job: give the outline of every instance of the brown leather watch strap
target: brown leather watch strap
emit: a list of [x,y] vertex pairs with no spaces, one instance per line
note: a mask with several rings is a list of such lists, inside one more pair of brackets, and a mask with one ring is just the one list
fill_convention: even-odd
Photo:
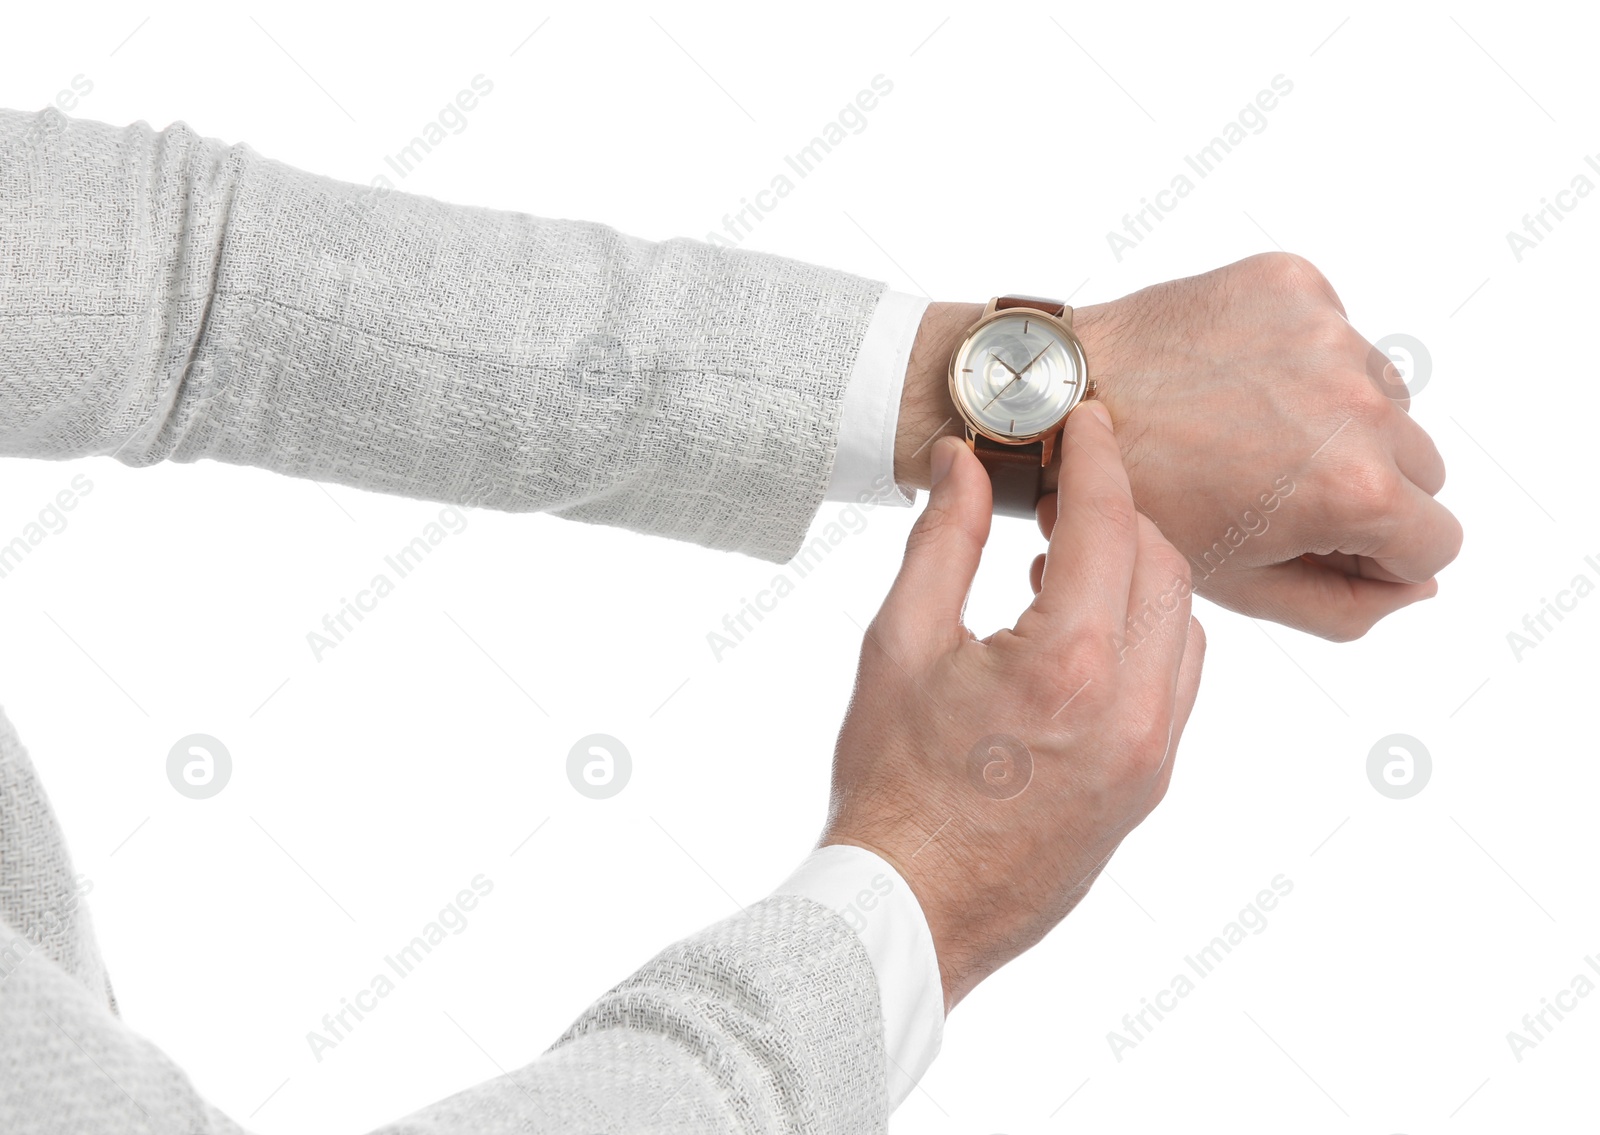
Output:
[[1026,445],[1003,445],[977,433],[973,440],[974,452],[990,476],[993,494],[993,510],[994,514],[1031,518],[1036,517],[1036,505],[1043,491],[1042,443],[1037,441]]
[[1024,295],[1009,295],[996,298],[995,311],[1023,307],[1038,309],[1058,318],[1065,314],[1065,304],[1060,300]]

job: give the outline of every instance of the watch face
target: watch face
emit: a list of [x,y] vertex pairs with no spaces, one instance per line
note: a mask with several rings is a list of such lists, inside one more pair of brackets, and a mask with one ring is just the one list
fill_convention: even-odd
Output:
[[1077,340],[1058,322],[1035,310],[1011,309],[987,318],[964,340],[952,361],[951,388],[953,397],[971,424],[999,440],[1026,441],[1052,430],[1082,398],[1087,377],[1086,361]]

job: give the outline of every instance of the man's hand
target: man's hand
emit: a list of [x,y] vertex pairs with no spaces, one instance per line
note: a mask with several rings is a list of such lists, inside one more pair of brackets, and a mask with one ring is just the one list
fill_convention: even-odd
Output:
[[989,974],[1039,940],[1078,903],[1120,842],[1160,800],[1168,785],[1175,748],[1196,696],[1205,644],[1200,625],[1190,616],[1188,563],[1134,506],[1118,445],[1103,407],[1091,400],[1072,413],[1065,430],[1064,484],[1039,593],[1014,627],[978,641],[961,623],[964,606],[991,523],[991,489],[983,467],[960,439],[943,438],[931,447],[932,494],[909,537],[903,568],[865,637],[855,693],[836,748],[831,813],[822,843],[861,845],[888,860],[905,877],[928,919],[940,965],[947,1011]]
[[[1074,320],[1102,399],[1113,412],[1137,504],[1192,563],[1196,592],[1232,609],[1340,641],[1360,637],[1385,615],[1437,592],[1434,576],[1460,551],[1461,527],[1434,497],[1444,483],[1444,464],[1428,435],[1409,417],[1406,393],[1388,360],[1353,328],[1326,278],[1300,257],[1271,252],[1199,276],[1160,284],[1108,303],[1076,308]],[[935,305],[922,325],[902,401],[907,460],[896,471],[909,484],[921,484],[911,450],[952,414],[945,372],[927,372],[942,349],[945,357],[980,305]],[[1055,504],[1048,497],[1040,506],[1040,525],[1049,535]],[[942,432],[960,432],[957,417]]]

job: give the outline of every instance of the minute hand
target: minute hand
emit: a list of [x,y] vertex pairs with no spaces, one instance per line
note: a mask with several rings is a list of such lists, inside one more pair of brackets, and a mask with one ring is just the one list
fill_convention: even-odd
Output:
[[1019,378],[1023,374],[1045,353],[1055,344],[1048,344],[1023,367],[1020,371],[1016,372]]

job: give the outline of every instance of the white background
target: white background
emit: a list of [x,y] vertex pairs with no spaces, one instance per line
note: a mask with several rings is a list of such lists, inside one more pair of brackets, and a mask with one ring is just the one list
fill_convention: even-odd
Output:
[[[1239,1131],[1485,1132],[1592,1129],[1600,995],[1590,997],[1519,1063],[1505,1037],[1597,955],[1594,713],[1600,597],[1589,597],[1519,662],[1505,637],[1600,555],[1594,506],[1596,194],[1518,263],[1505,237],[1600,152],[1592,13],[1582,6],[1068,5],[951,9],[810,4],[639,9],[279,5],[254,13],[34,5],[9,13],[0,55],[0,104],[36,110],[83,74],[94,86],[71,113],[114,123],[175,121],[310,170],[364,183],[478,72],[495,90],[399,187],[452,201],[603,221],[643,237],[705,236],[880,72],[894,90],[746,242],[953,300],[1021,290],[1093,302],[1281,245],[1320,265],[1369,339],[1403,331],[1426,343],[1434,369],[1412,410],[1444,452],[1467,544],[1435,599],[1342,646],[1198,605],[1211,637],[1207,671],[1170,794],[1064,926],[956,1009],[939,1062],[892,1122],[896,1132]],[[10,539],[78,472],[94,483],[69,524],[0,584],[0,696],[39,765],[72,846],[126,1019],[176,1058],[218,1107],[260,1132],[357,1132],[535,1058],[595,997],[667,943],[764,896],[814,842],[822,819],[829,760],[864,624],[892,576],[913,511],[880,509],[719,663],[705,636],[779,570],[757,561],[542,517],[477,512],[342,645],[317,663],[304,636],[439,511],[438,507],[209,463],[134,471],[100,458],[64,465],[7,461],[0,477],[0,536]],[[319,1064],[305,1037],[479,872],[496,885],[469,922]],[[1270,919],[1119,1064],[1105,1037],[1280,872],[1295,886]],[[1294,92],[1120,264],[1104,237],[1280,73]],[[1025,603],[1036,531],[999,521],[968,612],[980,635],[1010,621]],[[167,749],[192,732],[215,734],[234,754],[234,779],[214,800],[185,800],[165,779]],[[615,734],[633,753],[634,779],[614,800],[585,800],[566,781],[568,747],[592,732]],[[1411,800],[1385,799],[1366,780],[1368,749],[1400,731],[1432,752],[1433,779]]]

